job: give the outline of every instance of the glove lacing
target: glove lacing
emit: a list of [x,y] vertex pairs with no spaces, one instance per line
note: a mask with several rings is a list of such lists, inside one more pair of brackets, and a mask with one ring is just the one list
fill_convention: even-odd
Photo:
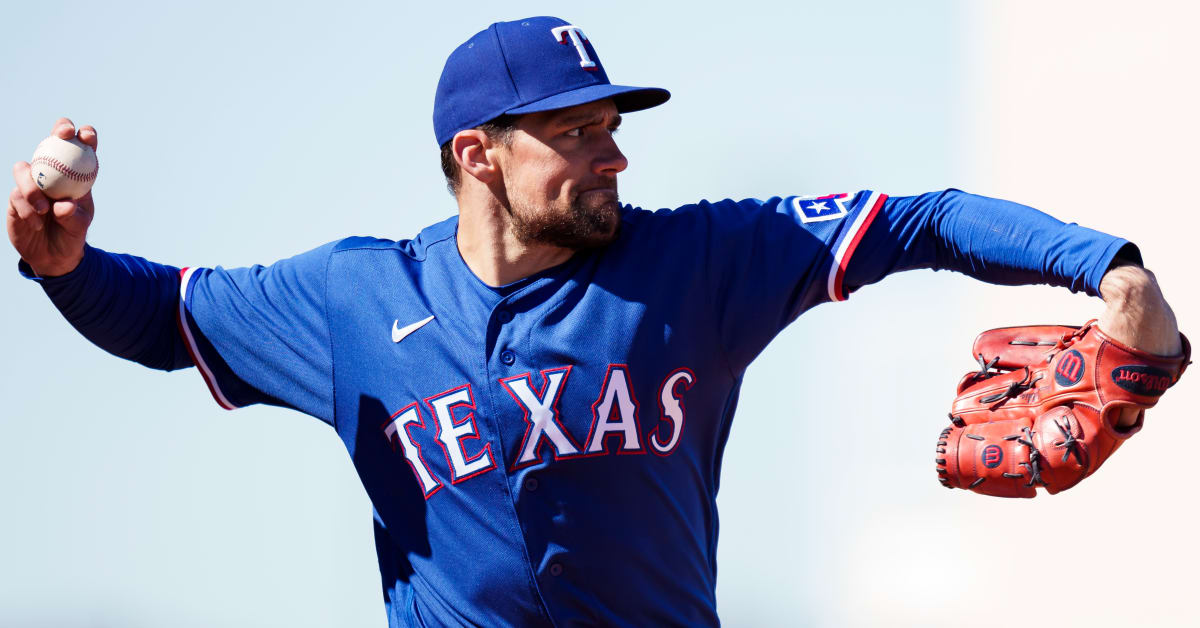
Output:
[[1020,382],[1010,382],[1006,390],[979,399],[980,403],[987,404],[996,402],[1000,402],[1009,398],[1014,398],[1018,396],[1022,393],[1034,387],[1036,383],[1042,379],[1042,373],[1035,378],[1031,379],[1032,375],[1031,371],[1028,366],[1024,366],[1025,374]]

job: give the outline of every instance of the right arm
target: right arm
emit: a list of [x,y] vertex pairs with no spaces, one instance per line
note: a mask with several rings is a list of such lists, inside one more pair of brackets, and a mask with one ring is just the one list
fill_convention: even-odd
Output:
[[[21,273],[38,282],[67,320],[89,340],[111,353],[156,369],[170,370],[196,365],[219,404],[228,409],[258,403],[294,408],[331,424],[333,420],[332,346],[326,312],[325,287],[328,264],[335,242],[265,267],[196,269],[185,271],[128,255],[109,254],[84,243],[94,210],[91,193],[75,201],[50,201],[39,191],[29,175],[29,163],[20,162],[13,168],[17,186],[10,195],[6,222],[10,240],[22,258]],[[63,117],[52,132],[63,140],[75,136],[74,124]],[[79,139],[95,147],[96,130],[85,126],[79,130]]]
[[[20,269],[24,275],[40,283],[51,300],[64,316],[81,334],[106,351],[153,368],[169,370],[191,366],[192,361],[177,329],[176,315],[180,281],[178,269],[153,263],[133,256],[109,254],[86,245],[86,234],[94,215],[94,203],[90,192],[78,200],[55,201],[46,197],[31,179],[28,162],[19,162],[12,168],[16,185],[10,194],[6,225],[10,241],[21,257]],[[69,119],[60,118],[51,133],[64,140],[76,137],[76,130]],[[78,139],[96,148],[97,134],[93,127],[85,126],[78,131]]]

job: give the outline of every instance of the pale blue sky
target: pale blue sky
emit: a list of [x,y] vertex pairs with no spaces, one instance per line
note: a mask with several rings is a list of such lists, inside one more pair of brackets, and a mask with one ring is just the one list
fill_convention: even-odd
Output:
[[[615,82],[666,87],[674,96],[664,107],[627,116],[618,139],[631,164],[621,179],[622,200],[647,207],[677,206],[698,199],[874,189],[900,196],[953,186],[998,194],[973,165],[985,158],[969,144],[972,24],[962,2],[881,1],[692,3],[685,10],[644,2],[616,2],[568,8],[559,3],[195,3],[10,3],[2,13],[5,98],[0,99],[0,153],[8,163],[27,158],[60,114],[99,128],[100,144],[93,245],[179,266],[263,264],[350,234],[404,239],[456,210],[441,181],[430,118],[436,79],[448,51],[489,22],[550,13],[584,27]],[[31,626],[385,626],[371,535],[370,507],[341,444],[329,428],[305,416],[273,408],[219,410],[194,371],[162,374],[110,357],[75,335],[34,285],[17,277],[15,253],[6,245],[0,276],[0,395],[0,624]],[[894,277],[841,305],[819,307],[787,330],[750,370],[724,462],[718,606],[727,625],[845,625],[863,621],[865,604],[918,621],[906,601],[953,594],[944,581],[913,582],[902,596],[861,586],[848,557],[906,578],[910,551],[924,550],[974,496],[949,494],[933,480],[932,444],[979,322],[958,318],[965,304],[998,294],[956,275],[923,272]],[[897,547],[865,559],[857,534],[872,521],[925,521],[930,512],[942,517],[932,528],[914,525],[897,532]]]

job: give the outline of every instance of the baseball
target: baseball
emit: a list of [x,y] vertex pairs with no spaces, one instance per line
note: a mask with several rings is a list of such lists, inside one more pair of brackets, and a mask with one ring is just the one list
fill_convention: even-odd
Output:
[[87,194],[94,182],[98,171],[98,161],[94,149],[77,138],[65,140],[52,135],[43,140],[37,147],[31,160],[31,177],[46,196],[55,200],[77,199]]

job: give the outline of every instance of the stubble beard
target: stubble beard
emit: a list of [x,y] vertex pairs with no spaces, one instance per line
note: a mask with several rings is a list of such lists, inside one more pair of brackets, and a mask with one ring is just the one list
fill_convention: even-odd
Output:
[[523,244],[545,244],[578,251],[603,247],[614,241],[618,235],[620,223],[620,205],[614,190],[614,194],[576,195],[567,207],[535,208],[522,203],[514,203],[510,210],[513,234]]

